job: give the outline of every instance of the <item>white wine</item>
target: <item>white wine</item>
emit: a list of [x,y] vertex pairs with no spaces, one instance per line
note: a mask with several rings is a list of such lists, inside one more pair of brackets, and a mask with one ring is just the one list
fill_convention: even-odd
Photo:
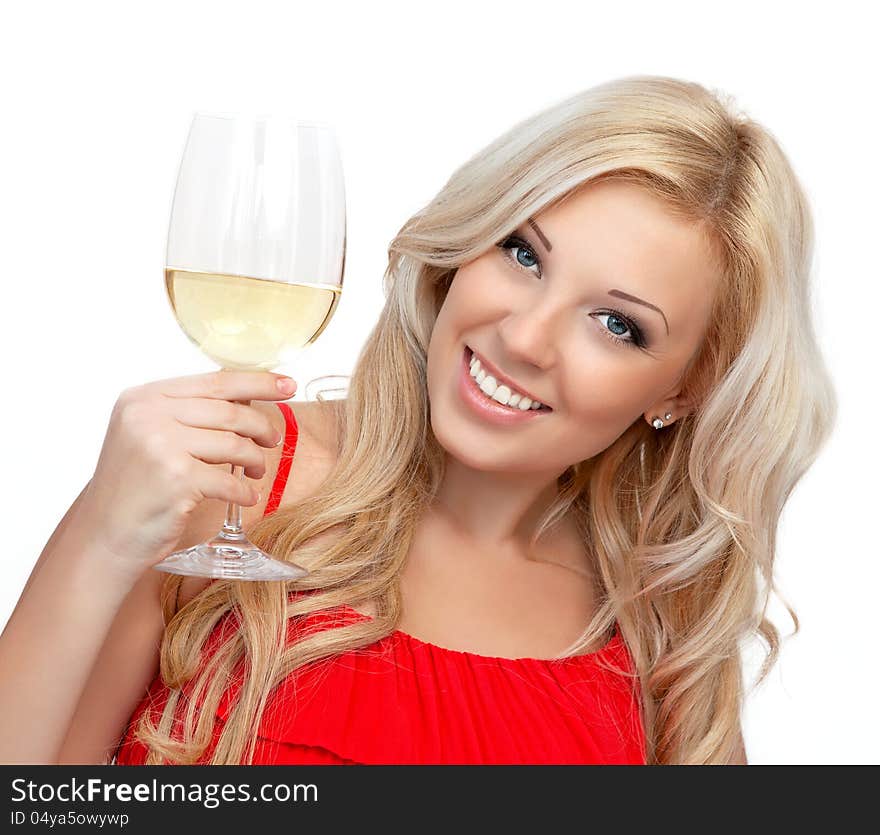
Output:
[[296,283],[172,268],[166,268],[165,275],[167,293],[177,321],[189,339],[213,360],[227,370],[271,370],[290,358],[317,338],[326,327],[337,307],[342,289],[341,285],[313,283]]

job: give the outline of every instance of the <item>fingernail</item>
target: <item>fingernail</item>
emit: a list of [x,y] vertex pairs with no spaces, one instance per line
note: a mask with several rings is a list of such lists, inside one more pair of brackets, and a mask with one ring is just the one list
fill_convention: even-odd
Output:
[[279,390],[280,391],[285,394],[292,394],[296,385],[295,381],[289,377],[279,377],[276,382]]
[[274,445],[276,447],[281,444],[284,440],[284,434],[280,434],[282,435],[279,435],[278,439]]

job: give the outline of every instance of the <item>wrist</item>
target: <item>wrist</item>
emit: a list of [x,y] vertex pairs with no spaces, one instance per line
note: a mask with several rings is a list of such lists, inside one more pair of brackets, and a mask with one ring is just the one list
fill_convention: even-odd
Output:
[[143,575],[146,569],[144,565],[126,559],[107,545],[97,536],[93,536],[85,542],[82,552],[84,561],[92,571],[105,573],[108,578],[113,580],[122,590],[127,591],[133,587]]
[[124,557],[106,543],[93,522],[93,517],[88,513],[84,512],[75,516],[64,542],[65,558],[75,560],[84,573],[112,582],[121,591],[127,593],[144,573],[144,567]]

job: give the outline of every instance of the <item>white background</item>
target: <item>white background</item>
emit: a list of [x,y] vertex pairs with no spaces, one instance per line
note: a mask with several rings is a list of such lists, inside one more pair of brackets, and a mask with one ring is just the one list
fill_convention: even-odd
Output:
[[[319,374],[348,373],[382,306],[381,281],[388,243],[405,220],[432,197],[458,165],[514,123],[570,94],[614,77],[639,73],[673,75],[724,90],[779,138],[808,192],[817,224],[814,298],[819,338],[838,387],[840,414],[835,436],[786,505],[778,538],[779,585],[802,619],[802,633],[784,644],[780,663],[748,700],[743,729],[751,763],[863,763],[880,761],[880,733],[876,722],[878,545],[875,531],[878,463],[877,352],[878,268],[876,48],[859,3],[839,2],[819,15],[811,4],[632,2],[599,12],[597,4],[564,2],[322,3],[204,2],[80,3],[5,4],[0,19],[0,74],[3,96],[0,156],[4,364],[2,426],[7,473],[1,492],[6,522],[0,568],[0,622],[5,623],[47,538],[93,472],[113,403],[123,389],[141,382],[214,370],[214,366],[188,342],[172,316],[162,283],[165,236],[177,166],[193,110],[279,112],[337,125],[346,177],[349,243],[342,303],[318,345],[285,371],[301,383]],[[785,635],[792,624],[776,600],[769,613]]]

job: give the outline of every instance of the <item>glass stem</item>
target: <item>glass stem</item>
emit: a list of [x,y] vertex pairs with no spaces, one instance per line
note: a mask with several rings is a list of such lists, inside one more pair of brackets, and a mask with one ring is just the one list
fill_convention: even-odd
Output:
[[[223,525],[223,534],[232,538],[243,538],[241,518],[241,507],[236,503],[227,503],[226,518]],[[243,480],[244,468],[239,466],[232,465],[232,475],[236,476],[236,469],[238,473],[239,480]]]
[[[247,538],[242,530],[241,513],[241,507],[236,503],[228,503],[227,506],[226,516],[220,536],[225,539],[241,542],[247,542]],[[244,467],[233,464],[231,471],[233,476],[237,475],[240,481],[244,481]],[[243,401],[235,401],[244,405],[250,405],[250,400]]]

